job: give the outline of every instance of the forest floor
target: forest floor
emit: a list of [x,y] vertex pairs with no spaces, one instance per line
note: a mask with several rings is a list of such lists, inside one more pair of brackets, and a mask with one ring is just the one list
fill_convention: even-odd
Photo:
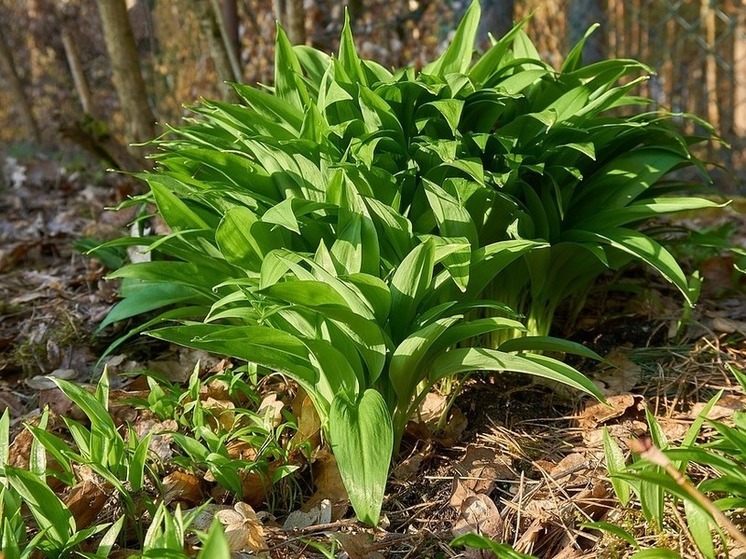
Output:
[[[746,397],[728,368],[746,369],[746,285],[733,276],[729,256],[707,251],[677,256],[701,268],[705,281],[700,302],[684,332],[676,330],[684,302],[664,281],[640,271],[613,279],[593,293],[569,335],[608,358],[603,365],[580,361],[572,363],[598,383],[607,396],[610,407],[507,374],[468,380],[444,422],[438,423],[451,396],[433,392],[411,424],[388,484],[381,525],[373,531],[353,521],[333,460],[323,447],[284,456],[295,471],[269,491],[261,482],[253,494],[245,488],[244,500],[253,507],[231,526],[257,554],[274,557],[311,557],[334,556],[354,559],[492,556],[485,552],[448,546],[454,535],[475,531],[543,558],[628,557],[636,548],[611,533],[582,527],[582,523],[602,521],[624,527],[642,547],[662,546],[686,557],[699,557],[687,530],[681,503],[667,501],[664,527],[657,531],[646,523],[636,499],[624,508],[615,497],[606,468],[602,434],[606,428],[627,454],[625,440],[647,434],[646,409],[656,417],[670,445],[676,447],[707,401],[720,389],[725,392],[707,417],[728,423],[734,411],[746,409]],[[34,422],[45,405],[58,415],[81,416],[46,375],[94,385],[103,367],[98,358],[127,325],[110,327],[96,335],[96,327],[116,301],[117,283],[105,280],[106,268],[74,248],[83,238],[110,239],[124,232],[134,215],[103,211],[132,192],[131,179],[92,172],[72,161],[34,158],[19,161],[6,158],[0,194],[0,407],[11,410],[11,465],[27,466],[31,435],[22,425]],[[132,396],[147,399],[149,388],[140,373],[147,370],[176,385],[186,382],[196,365],[202,378],[229,370],[238,364],[138,337],[105,357],[112,385],[110,409],[118,422],[128,421],[139,434],[184,428],[155,418],[153,413],[131,402]],[[177,467],[172,442],[163,434],[149,469],[161,478],[147,488],[151,499],[193,508],[212,499],[214,511],[231,509],[235,503],[199,465]],[[292,385],[274,379],[258,385],[256,411],[274,410],[280,423],[293,416],[300,425],[308,413]],[[116,497],[100,500],[93,489],[81,499],[89,505],[75,516],[79,526],[111,521],[117,514]],[[698,229],[732,223],[732,241],[746,247],[746,216],[730,209],[687,222]],[[201,396],[224,409],[242,406],[208,382]],[[54,487],[68,505],[82,496],[66,486]],[[687,472],[696,482],[713,474],[702,468]],[[706,442],[714,430],[706,424],[698,441]],[[730,547],[733,558],[746,551]],[[277,440],[286,445],[290,437],[280,434]],[[47,428],[61,430],[58,420]]]

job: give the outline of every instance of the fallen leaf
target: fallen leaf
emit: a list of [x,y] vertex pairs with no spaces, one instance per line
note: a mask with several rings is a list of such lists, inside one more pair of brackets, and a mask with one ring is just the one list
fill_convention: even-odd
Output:
[[376,550],[376,546],[371,537],[367,534],[363,532],[352,533],[338,532],[332,535],[337,541],[350,559],[383,559],[384,556]]
[[319,506],[322,501],[329,500],[332,506],[332,521],[336,521],[344,516],[349,506],[349,498],[335,459],[328,449],[324,448],[318,454],[312,466],[313,478],[317,489],[300,510],[307,511]]
[[203,501],[200,479],[196,476],[190,473],[177,470],[171,473],[164,478],[162,482],[163,490],[163,498],[166,504],[176,501],[182,502],[191,505],[196,505]]
[[605,356],[604,363],[612,365],[609,367],[605,367],[600,371],[595,372],[591,375],[594,382],[605,395],[613,395],[628,392],[638,384],[641,376],[641,367],[628,358],[628,351],[624,348],[615,348]]
[[312,449],[318,448],[321,443],[321,420],[311,400],[301,389],[291,405],[292,410],[297,419],[298,428],[292,439],[293,446],[299,446],[307,444]]
[[714,317],[711,322],[711,327],[714,331],[727,334],[737,333],[743,336],[746,336],[746,322],[722,317]]
[[577,417],[578,426],[585,430],[590,430],[613,419],[623,416],[628,410],[641,411],[642,397],[626,393],[609,396],[606,399],[606,404],[593,400],[588,402],[584,408]]
[[318,505],[313,507],[309,511],[297,510],[290,513],[283,525],[283,531],[299,530],[305,528],[322,524],[327,524],[331,522],[332,518],[332,511],[331,502],[327,499],[323,499]]
[[486,495],[482,494],[477,494],[469,497],[464,500],[461,507],[459,518],[452,529],[452,533],[454,537],[467,533],[474,532],[481,534],[492,539],[498,539],[502,536],[503,526],[503,521],[493,500]]
[[258,408],[257,413],[260,416],[270,419],[273,427],[278,427],[282,422],[282,410],[284,406],[283,402],[279,400],[276,393],[271,393],[264,397]]
[[[720,398],[707,415],[707,419],[716,420],[732,417],[734,411],[743,411],[746,407],[746,397],[742,395],[736,395],[726,394]],[[707,404],[704,402],[697,402],[691,408],[688,415],[690,419],[694,419],[700,415]]]
[[216,517],[225,527],[225,536],[231,551],[240,551],[261,552],[266,550],[267,546],[264,535],[264,528],[252,507],[244,502],[237,502],[233,509],[225,509],[217,512]]
[[86,479],[75,485],[64,500],[65,504],[73,515],[77,529],[82,529],[92,525],[110,497],[112,489],[110,485],[102,480],[96,481]]
[[473,494],[490,494],[495,487],[496,479],[514,479],[515,475],[511,467],[511,458],[498,454],[494,448],[480,445],[469,445],[466,450],[465,456],[455,467],[454,486],[450,501],[451,507],[460,508],[463,501]]

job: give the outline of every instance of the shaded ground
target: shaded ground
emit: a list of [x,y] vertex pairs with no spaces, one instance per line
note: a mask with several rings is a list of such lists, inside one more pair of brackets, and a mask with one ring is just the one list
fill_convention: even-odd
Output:
[[[479,551],[454,550],[447,545],[454,535],[475,530],[543,558],[626,557],[633,549],[617,537],[580,527],[583,522],[602,520],[622,525],[644,545],[662,545],[687,557],[697,557],[683,524],[680,507],[668,504],[667,523],[658,534],[646,526],[638,506],[620,507],[608,482],[601,437],[604,427],[620,441],[646,434],[645,407],[654,412],[670,442],[676,444],[709,398],[722,388],[724,396],[708,417],[725,421],[744,406],[746,398],[728,371],[727,364],[746,370],[746,293],[727,256],[708,250],[678,256],[704,269],[703,298],[687,331],[675,334],[682,301],[657,278],[628,276],[595,291],[571,335],[609,358],[605,366],[574,362],[609,394],[609,408],[508,375],[467,381],[445,421],[440,421],[449,395],[432,394],[409,430],[389,483],[381,527],[376,531],[362,528],[352,520],[332,460],[318,443],[308,452],[297,451],[290,434],[278,435],[276,443],[288,452],[265,463],[268,470],[290,464],[298,469],[265,500],[263,483],[246,488],[262,476],[244,477],[244,499],[255,508],[233,530],[251,532],[270,557],[320,557],[319,544],[354,559],[481,556]],[[133,189],[126,178],[96,174],[51,160],[5,161],[5,181],[0,188],[0,409],[10,408],[15,439],[10,459],[21,466],[28,458],[29,433],[21,431],[22,421],[33,421],[45,404],[58,413],[76,413],[44,374],[90,383],[101,373],[96,361],[118,332],[110,328],[97,338],[93,331],[116,299],[116,284],[104,281],[105,267],[72,248],[83,237],[111,239],[135,216],[103,213],[102,207],[115,204]],[[130,421],[139,433],[184,428],[156,421],[152,412],[134,408],[124,397],[148,398],[148,384],[124,373],[151,370],[174,382],[184,382],[199,359],[203,379],[231,371],[237,365],[193,352],[138,342],[124,346],[108,359],[113,386],[112,411],[119,421]],[[233,508],[234,502],[203,469],[178,467],[169,460],[178,450],[168,438],[152,451],[161,460],[152,469],[162,475],[162,487],[149,487],[151,498],[194,507],[212,498],[221,511]],[[299,425],[313,416],[293,386],[276,381],[261,383],[254,402],[236,396],[207,381],[199,395],[204,404],[223,410],[244,407],[276,412],[278,420],[294,415]],[[742,244],[746,219],[733,210],[689,222],[699,230],[725,222],[733,224],[732,241]],[[87,495],[89,523],[108,521],[117,514],[117,503],[107,496],[96,509],[96,493]],[[295,530],[284,530],[289,514],[299,508],[304,515]],[[230,450],[242,458],[255,451],[244,446]],[[70,505],[73,491],[61,487],[60,496]],[[711,474],[697,469],[689,474],[696,480]]]

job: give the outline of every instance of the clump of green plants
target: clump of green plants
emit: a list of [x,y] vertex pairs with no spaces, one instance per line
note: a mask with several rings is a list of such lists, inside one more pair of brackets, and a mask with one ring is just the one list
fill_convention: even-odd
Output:
[[104,324],[159,310],[161,314],[130,331],[243,359],[268,373],[281,372],[296,380],[314,401],[358,518],[377,523],[389,466],[407,422],[432,386],[445,377],[481,371],[513,371],[550,379],[600,397],[596,387],[575,369],[544,354],[555,350],[599,358],[582,346],[547,336],[557,304],[586,290],[600,273],[635,261],[650,264],[693,302],[688,279],[668,250],[636,225],[656,215],[718,205],[703,198],[666,196],[691,187],[666,176],[684,166],[702,166],[689,152],[693,140],[680,136],[666,111],[619,116],[624,109],[646,104],[630,93],[650,69],[632,60],[610,60],[583,66],[581,40],[558,71],[543,62],[519,24],[478,59],[473,56],[481,7],[474,1],[443,55],[419,71],[411,67],[393,72],[358,55],[347,23],[335,57],[306,46],[291,46],[281,28],[277,32],[274,87],[233,86],[243,103],[200,102],[188,124],[158,139],[157,171],[142,175],[151,192],[130,203],[151,202],[172,231],[168,235],[120,239],[104,247],[139,245],[151,253],[152,261],[126,265],[111,275],[122,279],[121,300]]

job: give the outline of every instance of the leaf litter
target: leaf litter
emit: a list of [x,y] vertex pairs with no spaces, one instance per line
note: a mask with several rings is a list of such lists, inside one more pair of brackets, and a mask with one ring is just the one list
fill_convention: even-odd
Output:
[[[221,381],[203,384],[199,396],[214,428],[235,426],[240,408],[251,407],[275,429],[288,417],[294,418],[296,430],[284,439],[289,462],[270,463],[267,470],[242,473],[243,500],[218,492],[208,472],[176,466],[172,461],[177,452],[172,437],[182,426],[132,406],[128,398],[148,398],[150,387],[136,372],[150,370],[175,383],[187,382],[197,362],[201,379],[235,366],[221,358],[135,342],[107,359],[113,380],[110,409],[118,425],[131,424],[138,440],[151,433],[151,467],[161,475],[160,489],[145,489],[171,506],[200,507],[214,497],[201,516],[206,531],[215,516],[224,526],[232,550],[268,557],[321,557],[306,541],[338,545],[349,558],[456,556],[447,545],[452,536],[472,531],[515,546],[516,550],[546,558],[617,557],[633,548],[611,534],[581,528],[582,523],[600,520],[626,524],[641,544],[662,544],[686,557],[697,557],[676,507],[668,507],[666,528],[658,535],[645,533],[638,510],[622,508],[612,495],[603,459],[602,432],[606,427],[617,441],[646,435],[645,408],[653,412],[668,440],[678,443],[715,390],[726,391],[707,417],[727,422],[734,412],[744,410],[746,397],[728,372],[727,364],[745,369],[746,295],[724,269],[722,260],[714,256],[703,265],[706,298],[701,302],[683,345],[675,346],[667,339],[679,305],[663,285],[631,300],[605,295],[603,303],[592,299],[575,337],[608,356],[605,366],[585,370],[608,396],[606,404],[568,399],[543,387],[501,375],[469,380],[449,411],[446,407],[451,395],[432,392],[406,431],[404,449],[389,481],[381,526],[374,531],[349,520],[349,502],[335,462],[320,435],[320,421],[307,395],[293,386],[261,382],[258,403],[234,397]],[[33,439],[20,422],[36,423],[43,405],[53,406],[48,430],[60,430],[59,415],[83,418],[49,381],[48,375],[85,382],[95,378],[107,337],[95,338],[92,331],[115,301],[116,286],[103,280],[105,267],[72,249],[81,232],[103,240],[114,235],[134,217],[102,214],[100,208],[120,199],[121,177],[96,185],[82,173],[73,177],[60,166],[55,174],[21,173],[13,166],[10,185],[0,190],[0,385],[0,408],[10,409],[14,434],[9,454],[10,465],[27,468]],[[76,486],[66,489],[59,483],[54,486],[81,528],[116,515],[110,486],[87,468],[75,468]],[[271,507],[269,475],[286,465],[293,466],[291,493]],[[251,461],[258,450],[245,442],[228,445],[230,458]],[[689,473],[700,481],[712,473],[700,468]],[[461,556],[481,557],[475,549]],[[656,279],[644,278],[645,285],[656,285]],[[708,440],[708,426],[700,438]],[[34,183],[28,176],[44,177]]]

